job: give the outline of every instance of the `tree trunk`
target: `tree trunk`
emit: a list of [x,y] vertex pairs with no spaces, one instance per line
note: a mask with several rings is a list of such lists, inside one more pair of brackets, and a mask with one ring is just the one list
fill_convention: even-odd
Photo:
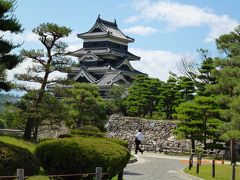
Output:
[[192,137],[191,140],[192,152],[195,153],[195,141]]
[[34,126],[34,120],[32,118],[28,118],[27,121],[25,128],[23,137],[26,139],[31,139],[31,133]]
[[235,144],[235,140],[233,139],[230,140],[231,156],[231,164],[236,163],[236,155]]
[[204,138],[203,142],[204,146],[204,150],[206,150],[206,145],[207,131],[207,121],[205,118],[204,123]]
[[36,141],[38,137],[38,123],[36,121],[35,126],[35,128],[33,136],[33,137]]

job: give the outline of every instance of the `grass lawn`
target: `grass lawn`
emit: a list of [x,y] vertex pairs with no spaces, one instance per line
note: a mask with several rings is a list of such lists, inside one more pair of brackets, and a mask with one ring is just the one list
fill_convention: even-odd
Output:
[[21,147],[25,149],[27,149],[31,152],[33,153],[35,149],[36,145],[37,144],[32,143],[32,142],[24,140],[24,139],[7,136],[4,136],[0,135],[0,141],[5,142],[3,143],[11,144],[16,146]]
[[[184,170],[184,172],[185,172],[192,175],[202,178],[206,180],[227,180],[231,179],[232,173],[232,167],[229,165],[216,165],[215,168],[215,178],[213,178],[211,177],[212,165],[201,165],[199,169],[199,174],[196,174],[196,167],[193,167],[190,171],[187,166]],[[236,166],[236,180],[240,179],[240,166]]]

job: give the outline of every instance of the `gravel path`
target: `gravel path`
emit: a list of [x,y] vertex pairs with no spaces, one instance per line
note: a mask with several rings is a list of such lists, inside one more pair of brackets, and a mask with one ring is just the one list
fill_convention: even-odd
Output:
[[195,178],[188,176],[183,173],[182,174],[182,169],[188,164],[184,164],[182,160],[187,160],[187,157],[179,157],[169,156],[157,154],[144,153],[143,155],[138,155],[137,157],[138,161],[132,164],[128,164],[126,168],[124,170],[124,178],[127,180],[186,180],[195,179]]

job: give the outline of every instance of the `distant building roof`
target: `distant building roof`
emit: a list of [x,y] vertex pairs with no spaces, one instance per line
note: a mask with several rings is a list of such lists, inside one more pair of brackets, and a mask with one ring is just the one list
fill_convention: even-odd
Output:
[[95,54],[98,55],[112,55],[110,54],[121,57],[123,56],[127,56],[129,60],[140,60],[140,57],[137,56],[129,52],[124,52],[126,53],[119,51],[118,51],[114,49],[104,47],[102,48],[92,48],[91,50],[84,48],[82,48],[73,52],[69,53],[73,56],[79,57],[85,55],[90,52]]
[[100,18],[100,16],[99,15],[93,27],[88,31],[84,33],[78,34],[78,37],[84,39],[94,37],[103,37],[107,36],[115,38],[120,39],[127,42],[134,42],[134,39],[125,35],[124,33],[119,30],[117,25],[116,20],[113,22],[107,21]]

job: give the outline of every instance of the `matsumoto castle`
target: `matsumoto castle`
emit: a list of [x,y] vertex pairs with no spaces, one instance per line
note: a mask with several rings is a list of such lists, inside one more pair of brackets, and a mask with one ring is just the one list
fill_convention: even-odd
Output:
[[99,15],[95,23],[89,31],[76,35],[80,38],[84,40],[83,44],[83,48],[70,53],[70,55],[78,58],[79,62],[78,67],[72,67],[71,71],[68,75],[68,78],[72,79],[77,82],[84,82],[96,84],[99,88],[102,96],[105,96],[106,91],[110,89],[114,85],[120,84],[124,84],[129,85],[132,81],[135,75],[144,74],[136,70],[131,66],[130,61],[139,61],[141,58],[129,52],[128,51],[128,43],[134,42],[134,39],[123,34],[118,27],[116,20],[113,22],[111,22],[101,19]]

